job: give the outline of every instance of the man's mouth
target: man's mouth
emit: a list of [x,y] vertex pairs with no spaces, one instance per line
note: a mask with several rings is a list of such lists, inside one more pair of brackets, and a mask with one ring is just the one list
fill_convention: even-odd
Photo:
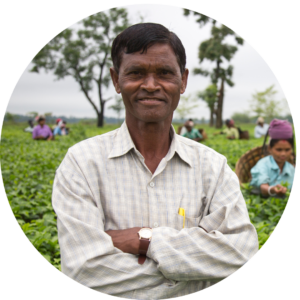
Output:
[[156,105],[161,103],[165,101],[164,100],[157,98],[140,98],[142,99],[138,99],[138,102],[142,103],[146,105]]

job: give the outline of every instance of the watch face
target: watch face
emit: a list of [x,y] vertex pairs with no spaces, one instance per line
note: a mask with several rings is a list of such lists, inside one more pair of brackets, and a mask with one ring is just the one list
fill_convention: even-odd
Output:
[[140,234],[141,237],[144,238],[148,239],[152,237],[152,233],[151,229],[141,229]]

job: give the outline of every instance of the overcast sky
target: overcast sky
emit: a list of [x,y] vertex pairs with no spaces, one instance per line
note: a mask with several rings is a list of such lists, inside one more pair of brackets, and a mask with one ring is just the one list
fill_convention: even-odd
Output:
[[[88,102],[82,92],[80,92],[78,84],[71,77],[58,81],[55,78],[50,72],[46,73],[42,72],[38,74],[29,72],[31,66],[29,62],[28,68],[24,72],[16,86],[6,110],[12,113],[26,114],[31,111],[36,111],[40,113],[51,112],[55,115],[59,115],[83,117],[95,117],[95,113],[92,107]],[[131,24],[141,21],[139,15],[144,16],[144,22],[149,22],[160,23],[178,35],[182,42],[186,50],[187,60],[187,67],[190,71],[190,75],[187,88],[185,95],[194,94],[198,91],[205,89],[210,82],[210,79],[199,75],[195,76],[191,72],[193,68],[199,67],[198,52],[198,47],[201,42],[210,37],[210,25],[200,28],[192,14],[188,17],[183,16],[183,10],[177,7],[157,5],[134,5],[125,7],[128,9]],[[234,66],[233,82],[235,83],[234,87],[230,87],[226,86],[225,95],[223,117],[228,118],[235,112],[243,112],[249,108],[249,102],[252,94],[256,91],[261,91],[273,84],[278,92],[277,97],[278,100],[283,100],[285,97],[278,82],[270,69],[257,52],[245,41],[244,45],[239,47],[239,49],[230,63]],[[196,118],[209,117],[209,111],[204,102],[199,100],[199,106],[195,109],[190,117]],[[112,85],[104,94],[106,98],[116,95]],[[105,111],[105,116],[116,116],[114,112],[107,107],[115,100],[111,100],[108,104]],[[202,66],[212,69],[213,65],[205,62]],[[95,89],[93,97],[97,105],[97,94]],[[285,112],[289,112],[286,102],[284,100]],[[233,27],[232,29],[238,33]]]

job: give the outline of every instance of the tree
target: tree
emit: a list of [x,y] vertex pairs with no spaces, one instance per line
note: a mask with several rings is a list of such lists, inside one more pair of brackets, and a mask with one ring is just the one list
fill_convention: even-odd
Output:
[[212,127],[214,126],[214,122],[215,106],[217,104],[218,98],[218,90],[216,84],[210,84],[205,90],[198,93],[198,97],[207,103],[208,108],[209,106],[210,112],[210,127]]
[[7,112],[5,114],[4,120],[8,121],[9,122],[15,122],[15,119],[14,114]]
[[282,111],[283,111],[283,107],[280,101],[274,99],[276,94],[279,93],[274,89],[274,85],[269,86],[271,87],[266,88],[266,90],[252,94],[252,98],[250,101],[250,108],[251,112],[256,118],[260,116],[264,117],[265,119],[269,121],[273,119],[277,116],[281,115]]
[[198,100],[195,98],[191,97],[191,95],[186,95],[188,96],[181,96],[178,107],[177,106],[176,112],[180,119],[182,120],[186,118],[186,116],[190,114],[194,108],[199,107],[197,106],[199,105],[194,103]]
[[[193,70],[195,75],[197,74],[205,76],[210,76],[213,84],[219,85],[218,99],[216,111],[216,128],[222,128],[222,121],[223,107],[225,88],[224,90],[225,83],[231,87],[235,84],[231,80],[233,73],[233,66],[230,65],[226,68],[221,66],[224,61],[230,61],[238,49],[237,46],[226,43],[225,40],[228,36],[233,36],[238,45],[243,45],[243,39],[235,34],[233,31],[224,25],[216,26],[216,21],[206,16],[196,12],[192,13],[199,18],[195,21],[200,24],[201,27],[210,22],[212,23],[211,34],[211,38],[202,42],[199,47],[198,57],[201,64],[205,59],[213,62],[217,65],[212,71],[208,71],[201,68],[196,68]],[[184,8],[184,15],[188,16],[192,12]]]
[[[33,66],[30,72],[38,72],[42,69],[53,71],[58,80],[69,76],[73,77],[79,85],[87,100],[91,104],[97,115],[97,126],[102,128],[104,120],[104,111],[106,102],[112,98],[104,98],[104,88],[108,88],[110,81],[109,69],[112,65],[110,55],[112,42],[115,36],[129,26],[126,8],[114,8],[106,12],[101,12],[90,16],[79,23],[79,28],[67,29],[63,31],[47,44],[35,57],[32,62]],[[95,84],[97,91],[97,96],[99,103],[99,108],[93,99],[91,93]]]
[[35,117],[38,116],[38,112],[32,111],[33,112],[29,112],[25,114],[32,119],[33,119],[37,118]]
[[231,117],[235,122],[240,123],[251,123],[253,120],[253,118],[249,116],[249,113],[245,112],[240,113],[238,112],[234,113]]
[[117,114],[118,118],[118,123],[120,120],[120,116],[121,112],[125,109],[122,97],[116,96],[115,95],[115,100],[116,104],[110,106],[109,108],[113,109]]

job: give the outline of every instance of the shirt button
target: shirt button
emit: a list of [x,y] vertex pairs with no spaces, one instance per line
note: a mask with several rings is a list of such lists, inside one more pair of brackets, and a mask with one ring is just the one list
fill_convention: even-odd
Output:
[[156,186],[155,185],[154,182],[151,182],[150,185],[152,187]]
[[156,222],[152,225],[156,228],[158,227],[158,223]]

